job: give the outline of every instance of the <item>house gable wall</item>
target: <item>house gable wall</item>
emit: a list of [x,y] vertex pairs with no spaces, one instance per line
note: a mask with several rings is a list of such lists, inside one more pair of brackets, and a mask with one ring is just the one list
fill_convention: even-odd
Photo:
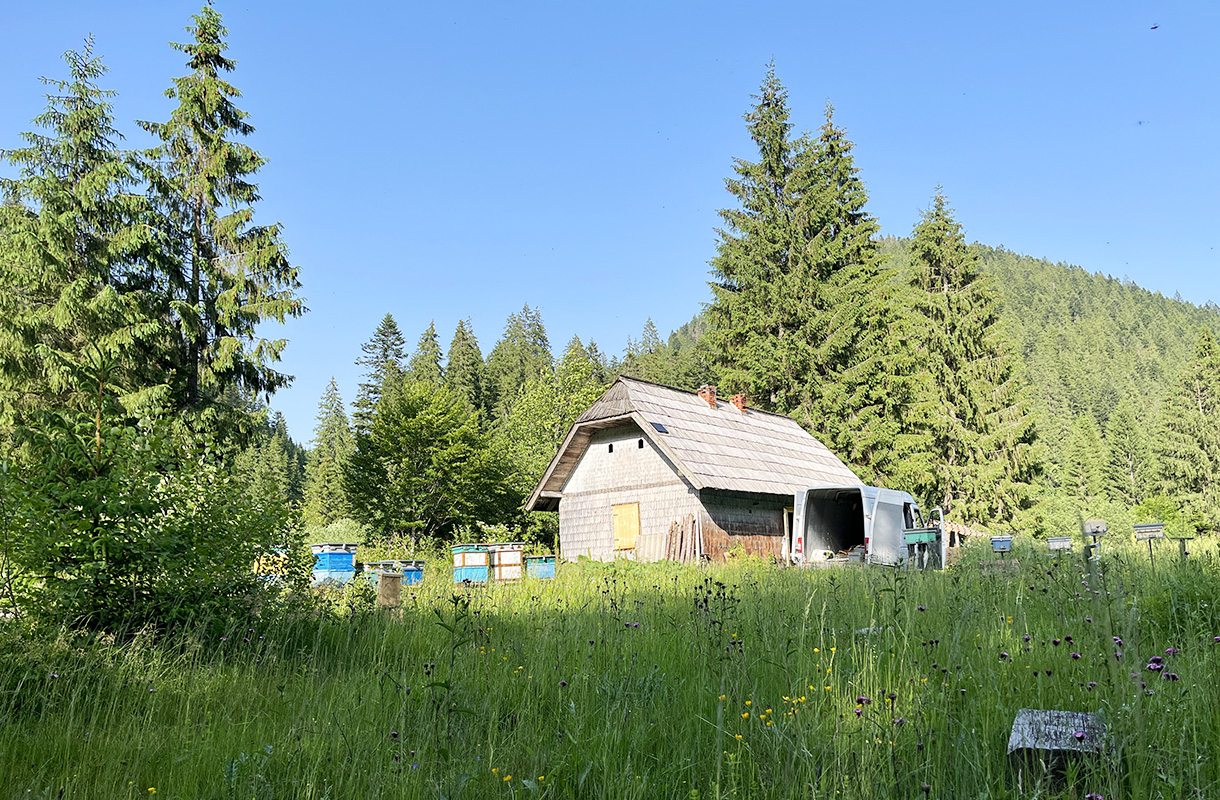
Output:
[[[560,552],[563,558],[572,560],[582,555],[603,561],[618,556],[644,561],[660,560],[670,555],[669,533],[674,524],[693,530],[700,507],[697,492],[679,476],[676,469],[633,422],[594,433],[563,487],[559,508]],[[639,502],[640,530],[634,551],[618,553],[614,551],[613,505]]]

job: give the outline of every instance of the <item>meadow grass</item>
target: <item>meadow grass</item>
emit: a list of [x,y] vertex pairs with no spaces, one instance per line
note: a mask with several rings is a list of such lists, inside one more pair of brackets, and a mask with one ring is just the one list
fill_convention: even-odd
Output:
[[[160,636],[103,637],[31,630],[9,621],[0,644],[0,796],[27,798],[397,798],[401,797],[706,798],[734,797],[867,798],[1065,797],[1164,798],[1220,796],[1220,562],[1214,544],[1197,547],[1186,563],[1164,545],[1155,569],[1134,545],[1105,554],[1099,568],[1086,565],[1078,551],[1056,562],[1029,543],[1018,549],[1017,572],[984,574],[976,551],[948,572],[924,574],[876,568],[782,569],[753,560],[703,567],[668,564],[563,564],[556,580],[455,588],[444,564],[432,566],[396,613],[373,610],[368,592],[355,588],[329,607],[266,612],[257,622]],[[1102,713],[1111,734],[1104,755],[1072,764],[1057,782],[1027,774],[1019,787],[1005,751],[1013,719],[1021,707]]]

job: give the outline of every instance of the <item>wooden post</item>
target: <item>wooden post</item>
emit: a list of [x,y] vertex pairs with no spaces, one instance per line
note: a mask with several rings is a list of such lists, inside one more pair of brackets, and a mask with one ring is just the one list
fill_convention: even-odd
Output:
[[378,576],[377,593],[377,604],[380,609],[397,609],[401,603],[402,582],[403,574],[395,572],[380,572]]

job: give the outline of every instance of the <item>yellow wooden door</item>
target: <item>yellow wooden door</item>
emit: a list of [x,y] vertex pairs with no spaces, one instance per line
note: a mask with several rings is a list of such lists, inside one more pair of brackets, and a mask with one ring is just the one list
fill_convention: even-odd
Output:
[[614,538],[614,547],[615,551],[628,550],[634,550],[640,527],[638,503],[626,503],[612,506]]

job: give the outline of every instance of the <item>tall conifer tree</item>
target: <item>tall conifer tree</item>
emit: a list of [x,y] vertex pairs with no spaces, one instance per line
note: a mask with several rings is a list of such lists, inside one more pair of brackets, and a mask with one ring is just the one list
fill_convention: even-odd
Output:
[[489,392],[488,403],[502,413],[529,381],[547,374],[553,369],[553,363],[548,336],[539,310],[526,304],[519,313],[511,314],[506,322],[504,333],[488,356],[485,388]]
[[64,80],[43,79],[50,88],[46,111],[33,121],[46,132],[24,134],[25,147],[1,152],[0,156],[19,170],[16,179],[0,179],[0,352],[0,426],[7,427],[32,408],[92,406],[101,383],[108,394],[117,388],[129,411],[165,399],[169,366],[154,356],[166,329],[152,302],[153,275],[164,265],[150,232],[151,205],[136,190],[138,178],[129,165],[130,154],[120,149],[110,101],[114,93],[97,85],[106,71],[89,38],[81,51],[64,53],[70,75]]
[[357,396],[353,404],[353,422],[356,433],[365,432],[370,428],[378,401],[389,384],[402,373],[405,341],[400,329],[391,314],[386,313],[370,340],[361,345],[362,354],[354,363],[365,368],[364,380],[359,383]]
[[436,384],[441,383],[443,371],[441,362],[442,358],[442,352],[433,321],[420,337],[416,349],[409,363],[409,371],[411,379]]
[[1148,438],[1138,422],[1134,403],[1129,398],[1121,401],[1107,422],[1105,428],[1105,440],[1108,459],[1104,469],[1106,493],[1114,501],[1133,506],[1143,501],[1154,478],[1153,455]]
[[479,345],[468,320],[460,320],[456,328],[447,353],[445,375],[445,383],[456,392],[466,398],[473,408],[486,411],[484,386],[485,380],[485,366]]
[[1192,362],[1175,389],[1166,398],[1163,416],[1163,431],[1159,441],[1159,461],[1162,471],[1164,492],[1184,504],[1211,528],[1220,527],[1220,346],[1209,329],[1205,328],[1199,334]]
[[787,92],[771,65],[745,119],[751,139],[757,147],[758,161],[734,158],[734,176],[724,182],[737,205],[718,212],[724,224],[718,231],[717,255],[711,261],[713,302],[709,307],[711,350],[719,355],[719,376],[731,389],[748,393],[761,408],[787,413],[795,408],[797,393],[793,390],[804,382],[803,366],[793,357],[798,355],[795,337],[803,323],[800,305],[805,296],[802,288],[795,285],[793,246],[799,246],[793,226],[792,145],[789,138],[792,128],[787,102]]
[[350,515],[350,509],[342,483],[343,471],[353,446],[351,430],[335,380],[332,376],[320,401],[312,446],[307,467],[305,501],[302,517],[306,525],[325,525]]
[[186,55],[190,74],[175,79],[165,95],[178,103],[166,122],[141,122],[142,126],[161,141],[151,155],[146,172],[168,224],[165,241],[179,263],[168,275],[169,302],[165,309],[179,335],[175,356],[181,380],[175,387],[175,401],[183,410],[202,411],[213,405],[230,383],[255,393],[272,392],[292,380],[270,366],[278,360],[287,341],[261,339],[256,326],[270,318],[282,322],[306,310],[298,295],[298,269],[290,263],[279,223],[264,226],[253,223],[259,192],[253,177],[268,161],[243,141],[255,131],[246,114],[233,103],[241,94],[224,76],[235,68],[235,62],[225,56],[227,31],[218,12],[206,5],[192,20],[193,42],[171,45]]
[[999,326],[999,304],[997,294],[982,276],[975,247],[966,244],[961,225],[955,220],[939,187],[931,205],[914,231],[910,255],[910,280],[918,323],[920,364],[929,379],[919,386],[920,396],[909,422],[924,441],[911,452],[912,461],[922,461],[917,490],[929,504],[942,507],[945,513],[972,523],[1008,522],[1029,502],[1029,482],[1036,473],[1033,426],[1016,379],[1012,358]]

